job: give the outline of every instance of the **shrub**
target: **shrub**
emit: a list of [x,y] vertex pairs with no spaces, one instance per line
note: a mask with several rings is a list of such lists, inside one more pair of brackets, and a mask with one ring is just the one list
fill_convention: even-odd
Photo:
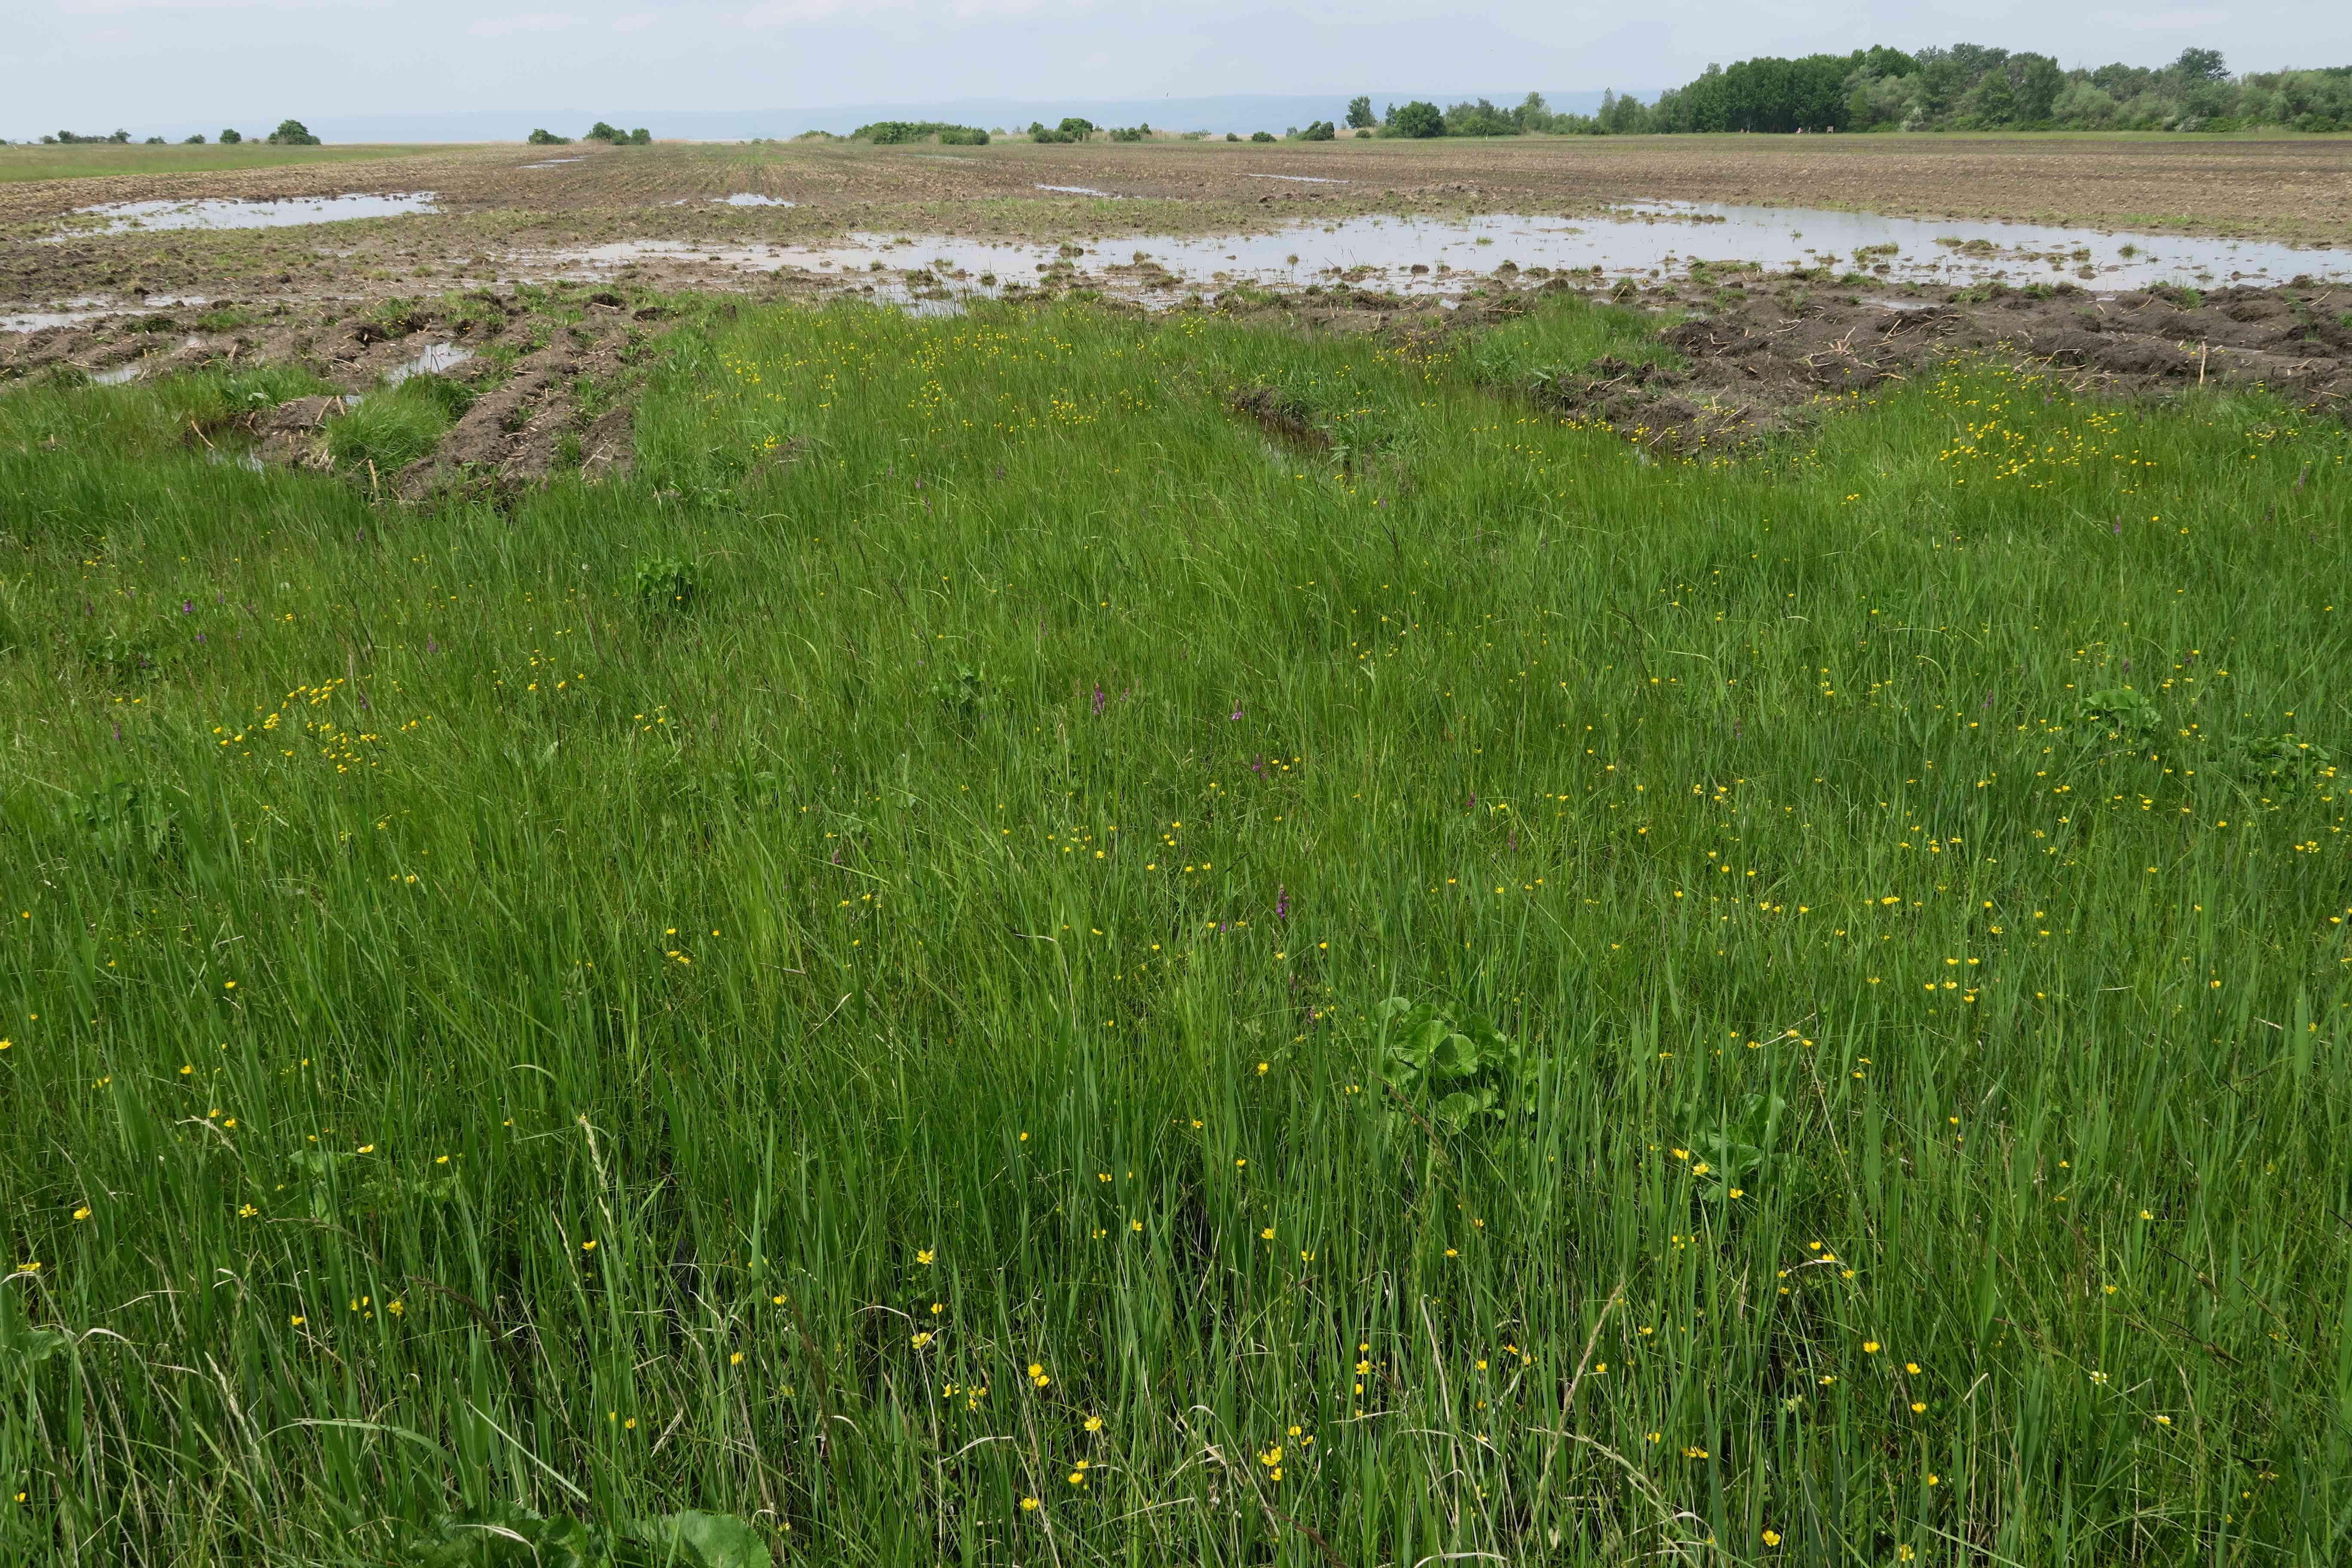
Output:
[[1229,132],[1225,135],[1224,140],[1229,142],[1237,142],[1241,141],[1240,136],[1236,133]]
[[183,144],[194,145],[201,145],[206,143],[206,137],[202,133],[195,133],[185,138]]
[[1336,139],[1336,129],[1331,121],[1318,121],[1313,122],[1300,133],[1300,140],[1307,142],[1329,142]]
[[626,133],[604,121],[599,120],[583,137],[583,141],[617,144],[626,140]]
[[982,129],[935,121],[887,121],[869,123],[852,132],[852,139],[870,141],[877,146],[919,142],[936,136],[942,145],[986,145],[989,134]]
[[[562,145],[570,144],[572,139],[557,135],[542,128],[535,128],[526,139],[528,144],[536,146]],[[224,140],[227,139],[225,132]]]
[[1270,132],[1259,131],[1252,133],[1249,139],[1253,143],[1271,143],[1277,140]]
[[1118,142],[1140,142],[1150,139],[1151,132],[1148,124],[1141,124],[1134,127],[1113,129],[1108,132],[1110,140]]
[[1391,135],[1414,139],[1427,139],[1445,135],[1447,128],[1443,114],[1433,104],[1420,100],[1391,109],[1386,127]]
[[1375,132],[1370,128],[1358,128],[1354,132],[1354,136],[1359,139],[1371,138]]
[[232,128],[222,130],[216,141],[225,145],[240,143],[243,139],[240,132]]
[[630,144],[638,145],[648,145],[653,142],[648,129],[640,126],[631,131],[627,139]]
[[144,144],[151,145],[165,145],[165,139],[160,135],[152,135],[145,139]]
[[278,145],[320,145],[320,139],[309,132],[306,126],[297,119],[283,120],[268,139],[268,143]]

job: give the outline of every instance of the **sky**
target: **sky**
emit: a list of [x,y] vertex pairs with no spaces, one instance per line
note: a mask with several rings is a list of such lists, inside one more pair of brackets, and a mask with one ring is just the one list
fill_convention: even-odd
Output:
[[0,135],[15,140],[53,130],[162,132],[368,116],[579,108],[656,129],[661,110],[809,110],[846,105],[1179,98],[1223,95],[1415,91],[1519,97],[1529,89],[1654,90],[1747,56],[1972,42],[2053,55],[2063,64],[2162,64],[2190,45],[2221,49],[2237,70],[2352,62],[2352,6],[2340,0],[2224,0],[2053,6],[2045,0],[1649,0],[1639,6],[1592,0],[1465,0],[1443,11],[1422,0],[1333,0],[1321,5],[1249,0],[0,0]]

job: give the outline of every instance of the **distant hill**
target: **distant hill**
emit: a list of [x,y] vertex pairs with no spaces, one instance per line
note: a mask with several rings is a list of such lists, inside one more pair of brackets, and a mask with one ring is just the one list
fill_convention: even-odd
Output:
[[[787,138],[811,129],[843,133],[877,120],[940,121],[989,127],[1020,127],[1076,114],[1106,126],[1147,123],[1159,129],[1277,132],[1318,120],[1341,121],[1349,94],[1236,95],[1198,98],[919,100],[815,108],[727,110],[625,109],[607,102],[581,108],[310,117],[310,128],[329,142],[453,142],[521,140],[536,126],[575,137],[600,119],[629,126],[645,125],[659,139],[737,140],[756,136]],[[1444,105],[1485,95],[1507,108],[1524,100],[1528,88],[1504,91],[1370,90],[1374,111],[1417,99]],[[1552,109],[1590,113],[1601,105],[1600,91],[1545,91]],[[177,136],[213,127],[136,127],[136,133]]]

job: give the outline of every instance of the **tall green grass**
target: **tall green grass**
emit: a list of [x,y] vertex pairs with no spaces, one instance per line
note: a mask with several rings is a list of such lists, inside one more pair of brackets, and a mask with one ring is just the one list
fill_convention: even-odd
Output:
[[[514,1506],[609,1527],[689,1507],[748,1518],[792,1561],[939,1563],[2332,1563],[2347,1551],[2352,1071],[2344,782],[2347,724],[2346,433],[2253,397],[2118,407],[1989,364],[1831,412],[1796,446],[1685,463],[1518,402],[1513,374],[1641,347],[1638,319],[1568,304],[1443,349],[1297,338],[1196,317],[765,310],[683,334],[641,412],[632,481],[411,512],[330,477],[257,474],[178,452],[173,388],[21,388],[0,401],[8,763],[0,1319],[0,1543],[21,1559],[155,1563],[492,1561]],[[1491,1022],[1520,1053],[1500,1110],[1456,1131],[1410,1075],[1381,1076],[1380,1003],[1391,996]],[[1300,417],[1277,439],[1231,404],[1270,385]]]

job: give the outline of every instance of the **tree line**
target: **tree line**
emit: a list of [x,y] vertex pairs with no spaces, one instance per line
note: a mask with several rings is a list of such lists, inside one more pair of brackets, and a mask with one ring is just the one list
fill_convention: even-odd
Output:
[[1907,52],[1881,46],[1843,55],[1752,58],[1726,68],[1711,65],[1695,80],[1662,93],[1654,104],[1611,91],[1594,115],[1552,111],[1537,92],[1508,110],[1482,98],[1442,109],[1423,100],[1391,106],[1376,120],[1368,97],[1351,100],[1346,121],[1360,133],[1406,137],[1567,134],[2030,130],[2115,130],[2221,132],[2262,126],[2322,133],[2352,128],[2352,65],[2231,75],[2219,50],[2192,47],[2158,68],[2117,64],[2069,70],[2047,55],[1959,44]]

